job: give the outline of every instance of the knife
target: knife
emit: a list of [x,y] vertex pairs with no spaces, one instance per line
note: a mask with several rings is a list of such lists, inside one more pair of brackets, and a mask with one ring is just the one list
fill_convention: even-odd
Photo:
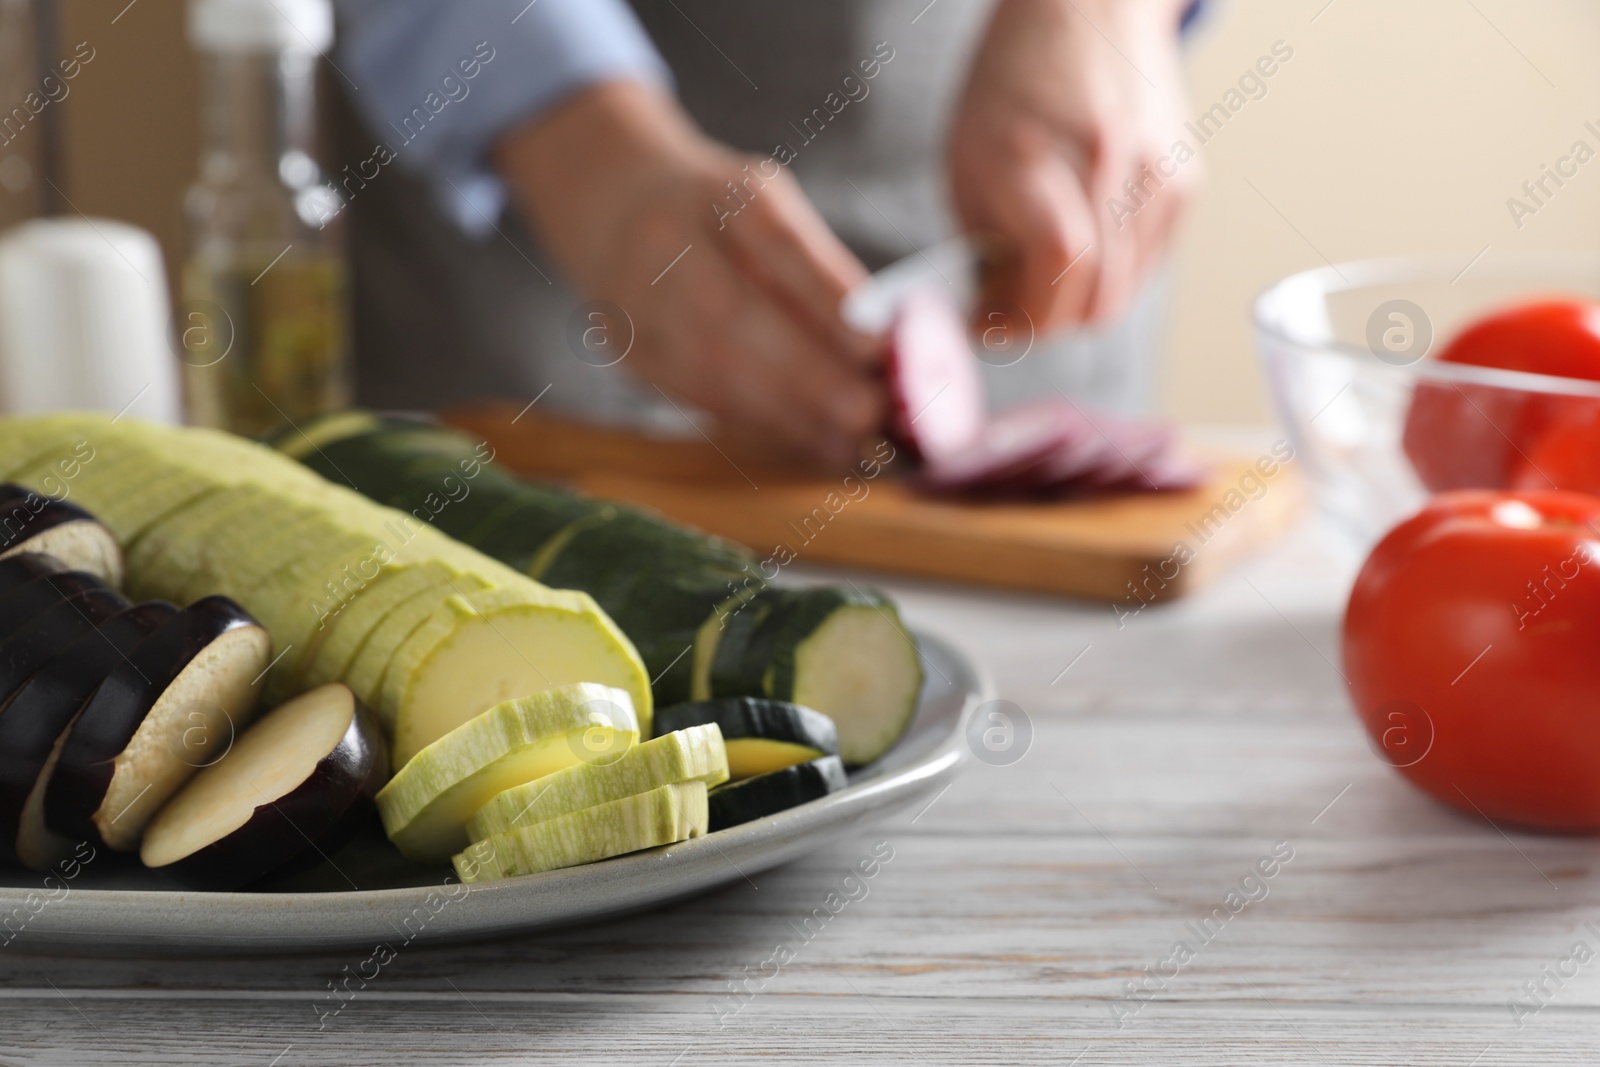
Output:
[[978,244],[967,237],[957,237],[916,252],[881,269],[850,290],[840,304],[841,318],[853,329],[869,335],[879,335],[888,329],[901,302],[912,292],[931,291],[945,294],[966,317],[973,309],[983,284],[985,258]]

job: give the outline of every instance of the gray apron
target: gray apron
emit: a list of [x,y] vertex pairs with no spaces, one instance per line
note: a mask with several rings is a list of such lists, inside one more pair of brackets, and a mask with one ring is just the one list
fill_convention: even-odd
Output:
[[[790,170],[830,225],[871,270],[954,234],[940,161],[948,116],[989,7],[984,0],[809,0],[630,0],[677,78],[677,93],[690,114],[711,136],[742,150],[769,156],[782,143],[794,152]],[[500,234],[481,241],[467,237],[438,211],[426,186],[396,166],[361,191],[346,213],[353,275],[357,398],[364,405],[394,409],[430,409],[487,397],[526,401],[542,394],[540,406],[602,422],[670,432],[688,430],[682,415],[620,365],[600,367],[567,338],[580,301],[509,210],[499,221]],[[1164,284],[1148,286],[1130,315],[1109,331],[1039,340],[1019,363],[984,368],[992,403],[1001,407],[1057,387],[1092,405],[1134,414],[1147,406],[1152,361],[1159,343]],[[882,41],[894,52],[867,88],[826,122],[808,118],[867,60]],[[374,140],[346,105],[341,111],[342,156],[365,159]]]

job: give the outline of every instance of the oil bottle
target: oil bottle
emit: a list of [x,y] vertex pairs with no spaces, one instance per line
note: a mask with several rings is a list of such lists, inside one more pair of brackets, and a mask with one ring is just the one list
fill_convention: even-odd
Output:
[[184,198],[190,241],[174,323],[175,342],[183,367],[186,414],[190,422],[259,437],[347,405],[349,336],[346,273],[337,215],[342,205],[317,164],[317,61],[334,40],[331,0],[194,0],[189,11],[189,37],[200,58],[202,102],[199,176]]

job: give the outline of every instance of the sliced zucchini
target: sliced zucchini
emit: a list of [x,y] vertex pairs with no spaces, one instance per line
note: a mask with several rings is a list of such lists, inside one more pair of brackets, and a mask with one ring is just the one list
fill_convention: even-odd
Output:
[[70,452],[71,446],[80,442],[82,437],[46,419],[32,420],[8,420],[0,437],[0,477],[7,481],[17,481],[19,472],[36,468],[41,460],[52,461],[63,453],[63,445]]
[[711,698],[711,678],[722,637],[730,620],[735,619],[752,600],[766,590],[748,591],[741,591],[719,603],[696,631],[693,649],[689,700],[704,700]]
[[376,799],[388,838],[408,857],[423,862],[444,861],[468,844],[467,823],[472,815],[496,794],[580,762],[590,751],[613,752],[625,750],[638,740],[638,727],[630,697],[625,691],[591,683],[580,683],[497,704],[435,740],[402,765]]
[[383,571],[355,591],[339,588],[319,603],[327,614],[320,621],[300,682],[308,687],[344,677],[371,634],[395,608],[415,595],[448,579],[450,572],[443,564],[427,563],[408,567]]
[[[100,623],[36,672],[0,709],[0,854],[13,849],[23,863],[42,870],[52,865],[60,854],[43,823],[43,788],[51,758],[70,723],[101,682],[145,638],[177,611],[172,605],[156,602],[133,606]],[[63,842],[70,852],[72,842]]]
[[23,551],[53,555],[73,569],[91,573],[113,587],[121,586],[123,578],[123,560],[120,547],[111,532],[90,514],[74,504],[46,497],[24,487],[0,484],[0,495],[7,498],[0,506],[0,559]]
[[[336,467],[374,500],[412,511],[426,498],[435,506],[421,509],[435,525],[546,584],[587,591],[631,639],[647,667],[657,703],[675,703],[689,698],[695,632],[714,607],[728,596],[728,584],[753,574],[754,557],[738,546],[665,521],[637,510],[588,499],[566,491],[523,482],[482,461],[483,447],[465,436],[436,426],[393,419],[380,421],[326,419],[336,440],[320,439],[321,455],[300,455],[309,466],[332,478]],[[444,501],[438,490],[452,478],[461,499]]]
[[203,572],[210,563],[212,547],[236,514],[259,502],[259,492],[250,486],[233,485],[199,496],[151,525],[129,545],[127,562],[130,579],[130,593],[137,597],[162,597],[184,601],[183,592],[191,575]]
[[116,851],[133,851],[149,819],[198,767],[213,759],[254,717],[260,689],[258,683],[269,662],[271,643],[268,633],[236,604],[223,597],[206,597],[176,614],[142,642],[100,685],[70,730],[46,792],[46,817],[51,830],[75,840],[100,840]]
[[[267,679],[267,701],[278,702],[293,693],[306,656],[314,649],[313,638],[322,622],[322,606],[327,599],[327,586],[351,573],[378,568],[378,547],[371,537],[328,528],[326,515],[313,509],[300,509],[313,512],[276,538],[262,538],[262,548],[254,552],[243,542],[226,551],[225,579],[217,580],[213,588],[233,597],[272,629],[279,657]],[[294,509],[285,509],[287,518]]]
[[823,797],[844,788],[848,783],[840,757],[829,756],[818,760],[792,766],[757,777],[724,785],[712,791],[708,800],[711,831],[725,829],[771,815]]
[[451,595],[467,595],[487,588],[481,580],[471,576],[445,573],[404,599],[387,613],[362,642],[343,677],[356,693],[375,710],[387,729],[393,730],[393,708],[379,703],[388,666],[395,654],[418,629],[431,618],[441,603]]
[[[152,527],[190,506],[203,497],[219,491],[218,484],[198,476],[190,470],[156,466],[154,476],[143,488],[93,502],[94,514],[112,530],[128,554],[132,545]],[[160,462],[152,453],[152,464]]]
[[184,602],[215,592],[230,596],[250,608],[242,594],[261,592],[270,578],[277,585],[287,567],[318,549],[317,527],[326,522],[326,512],[321,508],[300,504],[249,486],[237,486],[227,492],[240,498],[242,504],[199,536],[202,542],[197,564],[190,571],[174,576],[169,595]]
[[661,734],[709,723],[717,725],[724,740],[731,780],[741,780],[838,753],[838,736],[833,721],[811,708],[786,702],[750,697],[736,697],[686,703],[656,711],[655,728]]
[[655,703],[675,703],[690,699],[693,661],[690,654],[699,628],[731,591],[755,572],[746,553],[733,544],[629,508],[607,507],[573,525],[541,553],[540,581],[556,587],[587,591],[633,640],[651,675]]
[[140,847],[140,858],[147,867],[162,869],[186,884],[208,889],[231,889],[246,885],[291,864],[308,850],[322,857],[344,843],[330,839],[328,834],[351,827],[350,810],[368,808],[386,773],[388,755],[376,720],[341,683],[317,687],[265,714],[219,759],[200,770],[149,822]]
[[[497,486],[503,486],[497,505],[473,528],[455,533],[461,539],[522,572],[532,574],[532,565],[539,548],[572,523],[595,513],[604,506],[600,502],[568,493],[520,482],[496,470]],[[453,532],[454,526],[441,526]]]
[[399,420],[341,419],[318,439],[322,453],[303,460],[332,478],[334,465],[372,498],[404,507],[417,501],[454,470],[473,471],[469,496],[440,508],[434,523],[553,586],[587,591],[628,636],[645,662],[658,705],[717,696],[763,696],[806,704],[835,719],[844,760],[852,766],[874,760],[902,735],[912,716],[923,679],[916,648],[890,601],[874,591],[765,589],[750,552],[631,508],[601,504],[501,475],[472,438],[444,428]]
[[713,723],[677,730],[633,746],[612,760],[587,760],[497,794],[474,813],[467,827],[469,837],[475,841],[667,785],[691,781],[703,782],[709,789],[729,779],[728,759],[718,727]]
[[417,752],[476,715],[505,700],[579,682],[597,682],[627,691],[641,730],[649,733],[651,709],[650,682],[634,649],[613,622],[583,593],[534,587],[490,590],[465,596],[451,595],[396,651],[385,672],[380,715],[393,715],[393,759],[398,770]]
[[711,696],[758,694],[815,708],[830,717],[837,726],[840,757],[850,766],[864,765],[878,758],[903,735],[913,717],[923,678],[916,645],[899,620],[893,603],[877,592],[833,587],[765,590],[724,624],[708,683]]
[[693,781],[664,786],[503,833],[475,843],[452,858],[454,866],[464,884],[565,868],[698,837],[708,832],[707,791],[704,782]]
[[7,482],[39,487],[41,494],[53,499],[63,499],[79,491],[88,472],[97,468],[106,443],[103,438],[99,442],[102,448],[97,448],[79,432],[74,431],[58,438],[49,448],[38,454],[27,464],[11,471],[5,478]]

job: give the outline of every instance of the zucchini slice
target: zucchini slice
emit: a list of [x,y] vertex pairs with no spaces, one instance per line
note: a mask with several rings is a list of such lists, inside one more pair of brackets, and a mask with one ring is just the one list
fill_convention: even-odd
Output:
[[709,669],[708,696],[715,697],[755,693],[817,709],[832,718],[838,730],[839,754],[847,765],[859,767],[878,758],[903,735],[913,717],[923,680],[918,651],[891,602],[877,591],[832,587],[800,589],[766,589],[724,620]]
[[700,626],[752,570],[748,554],[730,542],[670,523],[635,509],[608,505],[572,525],[540,551],[539,580],[554,587],[576,589],[589,593],[632,639],[651,676],[655,703],[676,703],[690,699],[693,664],[691,653]]
[[432,615],[440,603],[452,594],[464,595],[488,588],[473,576],[446,574],[435,576],[434,580],[403,599],[385,615],[362,642],[343,677],[361,699],[376,709],[386,728],[393,728],[392,709],[377,704],[388,665],[395,653]]
[[123,579],[123,559],[120,547],[111,532],[90,514],[71,502],[44,497],[20,485],[0,485],[0,495],[6,498],[0,506],[0,558],[23,552],[37,552],[55,556],[72,569],[92,573],[112,587],[120,587]]
[[821,589],[764,588],[755,556],[743,548],[633,508],[593,501],[559,489],[524,482],[497,469],[486,446],[457,431],[413,421],[335,416],[306,429],[320,452],[286,441],[308,466],[333,479],[345,475],[373,500],[412,509],[454,478],[454,497],[427,505],[432,524],[547,584],[587,592],[629,639],[646,666],[656,705],[726,696],[762,696],[811,706],[835,720],[844,762],[855,766],[876,760],[908,728],[922,686],[922,671],[916,645],[886,596],[849,587]]
[[644,660],[657,704],[689,700],[695,632],[704,620],[729,594],[728,582],[745,580],[754,573],[755,557],[737,545],[665,521],[642,511],[590,499],[559,488],[522,481],[483,459],[488,449],[456,431],[407,420],[332,416],[305,429],[321,450],[313,453],[287,434],[281,445],[330,480],[346,476],[370,498],[426,518],[432,525],[547,585],[585,591],[614,619]]
[[507,700],[579,682],[595,682],[625,690],[639,727],[649,733],[652,697],[642,663],[621,631],[585,594],[536,586],[487,590],[467,596],[450,595],[395,652],[386,669],[379,701],[382,716],[393,715],[392,759],[397,770],[423,748],[490,707]]
[[[178,610],[170,604],[152,602],[131,607],[106,620],[72,644],[31,677],[0,710],[0,855],[10,851],[25,864],[42,870],[53,865],[61,854],[43,823],[43,788],[59,742],[79,711],[107,675],[144,639]],[[72,842],[64,842],[69,853]]]
[[117,851],[134,851],[148,821],[197,768],[216,757],[253,718],[259,694],[258,683],[269,662],[271,641],[265,630],[233,602],[221,596],[204,598],[173,616],[147,638],[101,683],[71,728],[46,790],[45,809],[49,829],[74,840],[100,840]]
[[454,867],[464,884],[575,866],[701,836],[708,832],[707,791],[704,782],[693,781],[663,786],[500,834],[473,844],[453,858]]
[[402,766],[377,797],[378,809],[390,840],[408,857],[423,862],[445,861],[469,843],[466,826],[471,816],[495,795],[592,757],[590,753],[623,751],[639,740],[631,699],[625,691],[591,683],[582,683],[500,703],[438,738]]
[[384,571],[355,591],[338,590],[344,597],[341,601],[330,597],[321,604],[328,614],[320,620],[307,653],[300,684],[311,687],[344,677],[369,637],[392,611],[414,596],[449,579],[450,571],[440,563],[424,564]]
[[842,761],[836,756],[829,756],[742,781],[729,783],[712,791],[708,797],[710,829],[714,831],[746,823],[818,799],[844,788],[848,784]]
[[725,743],[730,779],[738,781],[839,753],[838,738],[834,721],[813,709],[788,702],[749,697],[738,697],[687,703],[656,711],[655,727],[661,734],[709,723],[717,725]]
[[304,852],[320,859],[344,843],[329,837],[353,828],[352,810],[367,810],[386,773],[388,755],[376,720],[341,683],[319,686],[265,714],[219,759],[197,772],[152,819],[143,837],[139,857],[147,867],[162,869],[186,884],[209,889],[236,889],[294,863]]
[[633,746],[610,761],[587,760],[495,795],[473,815],[467,827],[469,837],[475,841],[664,786],[698,780],[710,788],[728,780],[728,758],[718,726],[708,723],[677,730]]
[[103,497],[93,502],[94,514],[112,529],[128,554],[137,540],[154,526],[168,519],[218,488],[217,484],[197,476],[194,472],[165,466],[155,454],[150,453],[155,473],[141,489]]

